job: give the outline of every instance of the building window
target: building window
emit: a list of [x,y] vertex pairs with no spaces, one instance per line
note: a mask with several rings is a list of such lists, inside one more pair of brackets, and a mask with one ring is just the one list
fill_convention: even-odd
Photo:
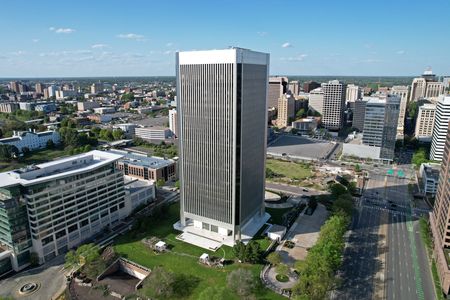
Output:
[[208,223],[202,222],[202,229],[206,230],[210,230],[210,225]]
[[217,233],[218,233],[218,226],[214,225],[211,225],[211,231]]

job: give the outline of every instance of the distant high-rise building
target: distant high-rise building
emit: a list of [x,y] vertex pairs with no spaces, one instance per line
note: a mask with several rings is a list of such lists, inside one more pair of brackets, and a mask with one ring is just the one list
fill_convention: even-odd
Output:
[[9,89],[14,92],[17,93],[19,93],[19,82],[13,81],[12,80],[9,84]]
[[35,89],[36,93],[40,94],[41,96],[44,92],[43,91],[45,87],[42,83],[36,83],[35,85]]
[[323,104],[322,125],[326,128],[332,130],[338,130],[343,127],[345,106],[346,84],[343,83],[337,80],[334,80],[327,83],[322,84],[323,96]]
[[55,97],[56,97],[56,93],[57,87],[55,85],[51,85],[47,87],[48,93],[48,98]]
[[352,127],[353,127],[359,131],[363,131],[364,127],[365,113],[366,109],[367,99],[362,98],[364,99],[359,99],[354,102],[353,118]]
[[289,84],[289,91],[291,91],[291,93],[295,96],[299,95],[300,91],[300,86],[299,81],[290,81]]
[[404,135],[405,118],[406,114],[406,111],[408,99],[409,86],[393,86],[390,91],[390,93],[394,95],[398,95],[400,98],[400,107],[398,120],[397,133],[397,139],[403,139]]
[[447,131],[444,146],[443,156],[439,178],[437,191],[435,199],[433,211],[430,218],[430,225],[433,237],[434,255],[436,261],[438,273],[440,280],[442,291],[448,296],[450,288],[450,268],[448,262],[448,255],[450,247],[450,124],[447,124]]
[[440,96],[437,102],[435,115],[435,119],[433,129],[430,157],[431,160],[441,161],[443,157],[445,142],[446,142],[447,132],[448,123],[450,119],[450,96]]
[[286,127],[290,125],[290,124],[293,120],[295,116],[295,100],[293,95],[291,94],[287,93],[285,94],[279,98],[278,103],[278,110],[277,125],[280,127]]
[[267,105],[269,108],[272,107],[277,107],[278,103],[278,99],[284,94],[287,92],[288,77],[270,77],[269,80],[269,84]]
[[19,83],[19,93],[24,93],[28,91],[29,91],[29,89],[27,85],[23,83]]
[[380,158],[382,159],[391,161],[394,157],[395,146],[400,102],[400,97],[396,95],[386,95],[386,98],[368,97],[363,98],[363,100],[367,100],[365,111],[363,135],[363,143],[370,146],[380,147]]
[[[248,241],[264,223],[269,216],[264,213],[265,166],[267,123],[267,95],[269,60],[270,55],[239,48],[233,48],[224,50],[178,52],[176,57],[177,89],[178,136],[180,144],[180,202],[181,206],[180,221],[173,227],[185,231],[180,238],[193,243],[201,236],[208,238],[209,243],[233,245],[238,240]],[[274,86],[279,93],[285,80],[280,78]]]
[[322,85],[320,83],[313,81],[308,81],[303,84],[303,90],[305,93],[309,93],[313,90],[318,88]]
[[173,109],[169,110],[169,127],[172,132],[176,137],[177,135],[177,113],[176,109]]
[[427,69],[421,77],[414,78],[411,86],[410,101],[416,101],[421,98],[436,98],[444,92],[444,86],[442,82],[437,82],[436,75],[432,73],[432,69]]
[[419,141],[430,142],[432,137],[433,130],[436,110],[436,105],[432,104],[425,104],[420,106],[418,112],[415,129],[415,136]]
[[49,92],[48,88],[44,88],[43,91],[43,97],[44,99],[48,99],[49,97]]
[[310,91],[309,96],[309,107],[311,108],[322,115],[323,113],[323,106],[324,96],[323,91],[321,87],[315,89]]
[[349,84],[348,86],[347,84],[346,95],[346,101],[349,102],[353,102],[362,97],[362,90],[360,87],[353,84]]
[[100,83],[93,83],[91,86],[91,94],[95,94],[99,93],[103,91],[103,84],[99,82]]

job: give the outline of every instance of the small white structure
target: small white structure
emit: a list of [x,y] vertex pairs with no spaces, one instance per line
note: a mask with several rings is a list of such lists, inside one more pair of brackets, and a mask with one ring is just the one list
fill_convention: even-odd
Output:
[[209,264],[209,254],[205,253],[204,253],[200,256],[199,260],[200,262],[205,264]]
[[166,250],[167,248],[167,244],[165,242],[161,241],[160,241],[156,243],[155,246],[155,250],[159,252],[162,252]]
[[285,226],[278,225],[274,224],[276,225],[273,225],[268,229],[266,233],[268,237],[272,240],[277,241],[281,241],[286,233],[287,229]]

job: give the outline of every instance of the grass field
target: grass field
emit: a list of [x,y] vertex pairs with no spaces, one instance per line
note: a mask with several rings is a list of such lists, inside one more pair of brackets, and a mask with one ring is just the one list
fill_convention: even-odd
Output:
[[272,159],[267,159],[266,163],[266,167],[270,169],[280,177],[283,178],[295,180],[301,180],[309,177],[313,174],[310,166],[306,164],[301,163],[297,163],[291,162]]
[[26,157],[18,159],[20,160],[15,160],[8,162],[4,161],[0,161],[0,172],[8,171],[26,166],[26,165],[43,163],[50,161],[69,155],[67,151],[63,149],[44,149],[46,150],[36,151],[31,153]]
[[[148,221],[146,224],[145,231],[132,231],[120,237],[116,242],[114,246],[117,253],[131,260],[150,268],[161,266],[172,272],[197,278],[199,281],[198,285],[194,288],[193,292],[187,299],[197,299],[200,293],[206,288],[210,286],[225,287],[227,274],[238,268],[245,268],[250,270],[254,274],[255,278],[259,278],[259,274],[263,266],[258,264],[257,265],[233,263],[221,269],[208,267],[198,263],[199,256],[203,253],[208,253],[212,256],[221,257],[225,256],[228,259],[233,259],[234,255],[231,247],[222,247],[215,252],[211,252],[175,239],[178,232],[174,230],[172,226],[179,218],[179,203],[170,206],[167,215],[162,220]],[[143,237],[155,236],[165,241],[171,249],[171,251],[163,254],[156,254],[141,242]],[[284,299],[284,298],[261,285],[256,292],[256,299]],[[238,295],[233,295],[232,299],[239,299]]]

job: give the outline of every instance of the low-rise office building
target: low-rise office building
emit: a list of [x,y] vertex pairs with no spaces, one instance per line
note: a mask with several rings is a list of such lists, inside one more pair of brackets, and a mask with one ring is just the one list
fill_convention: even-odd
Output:
[[316,118],[312,117],[307,117],[309,118],[305,118],[297,120],[292,122],[292,127],[293,129],[297,129],[300,133],[305,134],[307,134],[313,131],[317,128],[318,122]]
[[59,144],[60,140],[60,136],[58,132],[54,130],[39,132],[31,131],[31,128],[30,131],[14,131],[12,137],[0,139],[0,144],[6,144],[14,146],[21,152],[23,148],[27,148],[31,151],[42,149],[46,148],[48,140],[52,140],[54,144]]
[[81,102],[77,102],[77,107],[78,111],[85,111],[92,110],[92,109],[100,107],[99,103],[94,101],[85,101]]
[[5,103],[0,103],[0,112],[5,113],[12,113],[18,110],[19,110],[20,107],[18,103],[12,102],[9,102]]
[[424,142],[431,142],[432,137],[435,118],[436,106],[435,104],[425,104],[421,106],[420,105],[417,117],[415,129],[415,136],[419,141]]
[[135,129],[135,136],[141,138],[145,140],[163,140],[167,139],[171,137],[171,131],[169,128],[163,127],[138,127],[136,128]]
[[145,155],[134,152],[130,152],[118,150],[110,150],[110,152],[122,155],[123,157],[116,162],[116,167],[124,173],[124,175],[144,180],[157,181],[161,179],[165,182],[176,179],[177,178],[176,167],[176,161],[154,157],[148,157]]

